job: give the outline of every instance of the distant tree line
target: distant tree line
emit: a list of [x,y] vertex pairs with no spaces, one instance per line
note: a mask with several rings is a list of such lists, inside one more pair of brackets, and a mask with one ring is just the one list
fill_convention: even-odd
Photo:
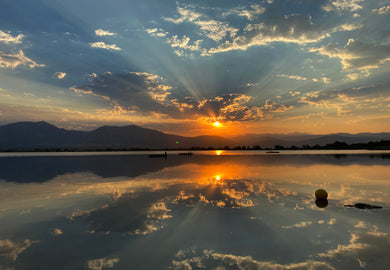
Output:
[[373,150],[390,150],[390,140],[382,140],[378,142],[358,143],[348,144],[345,142],[341,142],[337,141],[332,143],[321,146],[317,144],[312,146],[308,145],[286,147],[281,145],[276,145],[272,148],[266,147],[264,148],[258,145],[249,146],[249,145],[236,146],[212,147],[213,146],[205,147],[178,148],[151,149],[153,148],[95,148],[97,149],[89,148],[47,148],[25,149],[0,149],[0,152],[74,152],[83,151],[87,152],[92,151],[158,151],[165,150],[163,151],[174,150],[356,150],[360,149]]
[[189,150],[357,150],[361,149],[374,150],[390,150],[390,140],[382,140],[378,142],[358,143],[348,144],[345,142],[341,142],[337,141],[332,143],[321,146],[319,144],[311,146],[310,145],[294,146],[287,147],[280,145],[276,145],[272,148],[267,147],[263,148],[259,145],[247,146],[244,145],[231,147],[229,146],[225,146],[222,148],[217,148],[211,147],[205,148],[197,147],[193,147]]

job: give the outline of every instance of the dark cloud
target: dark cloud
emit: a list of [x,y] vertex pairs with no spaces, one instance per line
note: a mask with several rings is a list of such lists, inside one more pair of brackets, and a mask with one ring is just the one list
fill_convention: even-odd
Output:
[[132,72],[120,74],[113,74],[109,72],[91,78],[91,83],[83,86],[73,86],[70,89],[78,93],[84,94],[88,94],[101,97],[128,110],[135,110],[141,112],[153,112],[168,113],[174,108],[167,106],[164,102],[170,93],[169,90],[171,87],[161,83],[161,78],[156,75],[148,73]]

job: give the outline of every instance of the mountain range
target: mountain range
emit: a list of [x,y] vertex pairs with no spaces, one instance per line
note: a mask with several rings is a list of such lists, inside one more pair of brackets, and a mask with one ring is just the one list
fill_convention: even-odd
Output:
[[251,146],[256,145],[270,148],[278,145],[289,147],[293,145],[297,146],[308,145],[324,145],[337,141],[349,143],[366,143],[371,141],[390,140],[390,133],[364,133],[354,134],[342,133],[323,135],[315,135],[302,133],[282,134],[249,134],[237,136],[230,138],[206,135],[193,137],[188,137],[171,134],[167,134],[162,132],[133,125],[119,127],[113,126],[104,126],[91,131],[84,131],[68,130],[60,128],[43,121],[39,122],[19,122],[0,126],[0,150],[24,150],[65,148],[72,149],[105,149],[109,148],[113,149],[132,148],[167,149],[188,149],[194,147],[205,148],[209,147],[240,146]]

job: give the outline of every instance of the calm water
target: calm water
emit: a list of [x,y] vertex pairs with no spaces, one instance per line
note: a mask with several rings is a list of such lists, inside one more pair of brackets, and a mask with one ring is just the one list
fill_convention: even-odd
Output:
[[[190,157],[169,153],[168,158],[150,158],[144,153],[132,154],[104,153],[90,155],[68,154],[41,154],[33,156],[22,154],[3,154],[0,158],[0,269],[252,269],[390,269],[390,154],[375,152],[324,152],[268,154],[253,152],[249,155],[231,152],[203,152]],[[329,194],[328,202],[315,202],[314,191],[319,188],[325,188]],[[381,206],[382,209],[360,209],[343,207],[358,202]]]

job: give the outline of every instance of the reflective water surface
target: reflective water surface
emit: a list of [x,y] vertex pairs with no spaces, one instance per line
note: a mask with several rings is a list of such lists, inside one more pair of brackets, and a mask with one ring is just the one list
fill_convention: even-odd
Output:
[[[306,154],[300,153],[239,155],[211,152],[207,155],[180,156],[170,152],[167,158],[149,158],[147,154],[129,155],[104,153],[100,155],[24,156],[0,156],[0,269],[254,269],[390,269],[390,153],[348,153]],[[317,188],[324,188],[330,194],[327,201],[316,201],[314,193]],[[384,207],[380,209],[360,209],[343,206],[363,203]]]

